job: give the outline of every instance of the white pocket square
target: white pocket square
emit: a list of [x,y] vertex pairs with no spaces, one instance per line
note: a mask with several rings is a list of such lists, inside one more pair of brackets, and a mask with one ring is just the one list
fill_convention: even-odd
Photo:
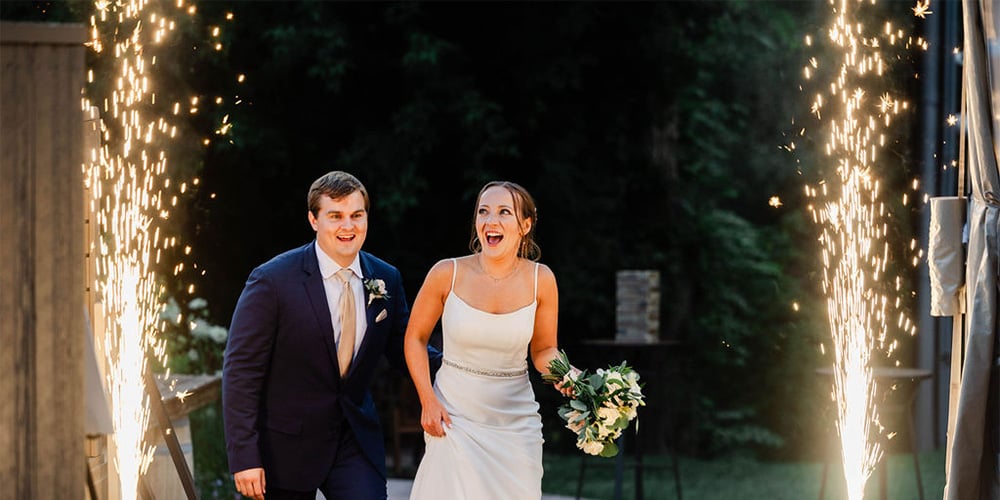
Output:
[[387,318],[388,315],[386,310],[384,309],[376,316],[375,321],[377,323]]

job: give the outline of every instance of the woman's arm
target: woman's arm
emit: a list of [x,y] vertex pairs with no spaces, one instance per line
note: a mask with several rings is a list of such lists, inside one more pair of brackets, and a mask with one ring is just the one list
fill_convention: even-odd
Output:
[[[551,270],[545,265],[540,265],[538,277],[538,302],[533,336],[531,342],[530,349],[532,361],[537,371],[543,375],[549,374],[549,362],[559,355],[557,332],[558,308],[558,291],[555,277]],[[565,396],[571,397],[574,391],[571,386],[563,387],[561,382],[556,384],[555,388]],[[576,368],[571,366],[571,372],[580,372]]]
[[551,270],[546,265],[540,265],[538,276],[538,292],[534,331],[531,341],[530,350],[533,363],[537,371],[543,375],[549,373],[548,363],[558,355],[557,325],[558,315],[558,291],[555,277]]
[[427,348],[430,336],[442,314],[444,301],[450,289],[453,264],[448,261],[439,261],[429,272],[415,299],[406,330],[404,342],[404,353],[409,371],[421,403],[421,425],[428,434],[438,437],[445,435],[443,425],[450,426],[451,420],[436,396],[431,383],[429,358]]

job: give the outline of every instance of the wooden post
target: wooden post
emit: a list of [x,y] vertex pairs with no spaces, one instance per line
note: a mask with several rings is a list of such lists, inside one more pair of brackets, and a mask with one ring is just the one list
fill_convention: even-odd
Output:
[[82,204],[82,134],[81,91],[85,80],[85,26],[24,23],[0,23],[0,221],[0,343],[0,462],[0,480],[7,498],[83,498],[86,490],[83,421],[84,272],[81,258],[84,252],[82,218],[78,212]]
[[[946,499],[951,467],[951,448],[957,421],[957,413],[961,388],[962,370],[967,333],[964,323],[964,313],[967,309],[967,304],[963,304],[960,313],[953,316],[952,331],[949,394],[949,404],[947,422],[945,454],[945,469]],[[965,197],[965,155],[967,136],[967,92],[969,65],[963,65],[961,91],[961,109],[959,157],[957,174],[958,178],[956,190],[959,200]],[[964,303],[967,299],[964,285],[960,300]]]
[[[84,234],[85,256],[84,262],[85,282],[85,301],[98,368],[102,380],[106,384],[108,371],[105,353],[105,323],[102,302],[97,293],[97,261],[96,257],[98,237],[93,188],[88,181],[82,185],[84,192],[81,213],[84,219]],[[96,496],[99,500],[116,500],[121,498],[111,456],[111,437],[105,434],[87,437],[87,467]],[[84,174],[85,180],[99,161],[101,142],[101,121],[98,107],[92,106],[85,110],[83,151],[84,159]]]

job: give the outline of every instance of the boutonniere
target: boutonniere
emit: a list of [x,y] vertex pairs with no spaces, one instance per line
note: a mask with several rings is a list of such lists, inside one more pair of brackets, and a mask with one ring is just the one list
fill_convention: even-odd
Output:
[[391,297],[387,292],[384,280],[380,279],[368,279],[363,281],[365,289],[369,292],[368,306],[376,299],[387,299]]

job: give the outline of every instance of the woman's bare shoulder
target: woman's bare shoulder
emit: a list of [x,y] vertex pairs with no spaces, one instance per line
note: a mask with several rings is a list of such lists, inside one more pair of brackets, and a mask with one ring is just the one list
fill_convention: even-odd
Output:
[[463,256],[455,258],[448,258],[440,260],[431,267],[425,279],[425,283],[435,285],[442,287],[446,291],[450,289],[453,275],[456,271],[456,267],[460,268],[468,265],[468,261],[471,256]]
[[540,281],[547,281],[553,284],[555,283],[556,279],[554,272],[546,264],[542,263],[536,263],[538,267],[538,277]]
[[555,274],[547,265],[538,262],[537,284],[539,296],[543,297],[548,296],[554,296],[558,293],[558,289]]

